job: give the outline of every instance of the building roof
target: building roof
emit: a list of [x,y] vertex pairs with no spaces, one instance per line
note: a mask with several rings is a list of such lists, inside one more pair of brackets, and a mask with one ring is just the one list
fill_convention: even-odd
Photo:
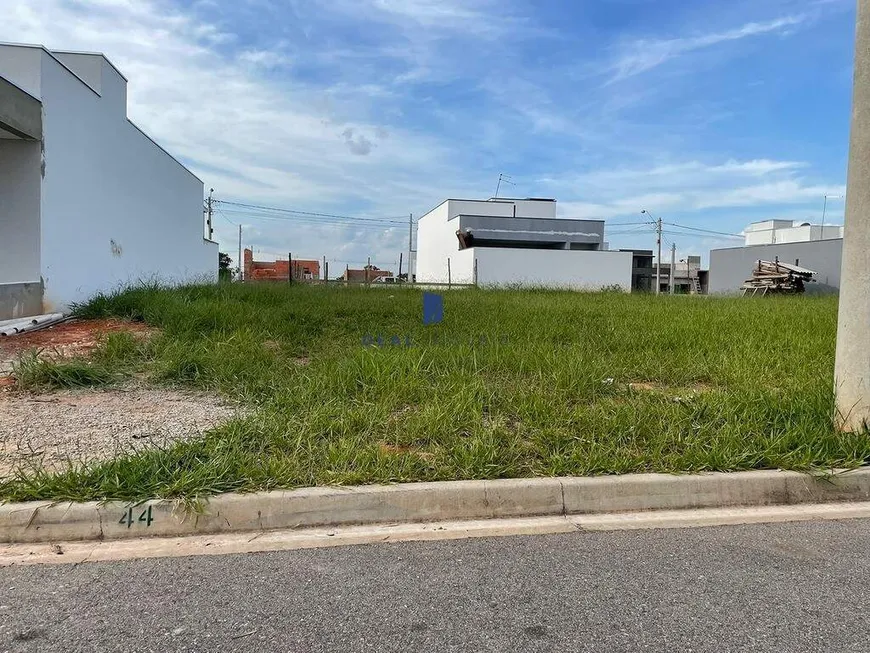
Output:
[[104,53],[100,52],[69,50],[60,50],[57,49],[53,50],[46,50],[51,53],[81,55],[98,56],[105,60],[114,70],[118,75],[126,81],[130,81],[128,79],[120,70]]
[[519,201],[527,201],[550,202],[555,203],[557,199],[533,198],[508,198],[504,197],[483,199],[459,198],[452,197],[445,199],[422,214],[421,217],[426,216],[427,215],[447,202],[453,201],[460,202],[474,202],[485,203],[500,202],[509,203]]
[[525,216],[498,216],[469,213],[460,213],[455,215],[451,220],[458,217],[475,218],[490,218],[499,219],[522,220],[551,221],[568,222],[577,222],[581,221],[586,222],[593,222],[606,223],[606,221],[601,219],[579,218],[574,217],[532,218]]

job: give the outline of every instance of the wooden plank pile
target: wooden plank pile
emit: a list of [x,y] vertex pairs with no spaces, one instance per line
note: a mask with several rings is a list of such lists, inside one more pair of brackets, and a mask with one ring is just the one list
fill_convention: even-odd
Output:
[[772,294],[799,294],[805,292],[805,284],[813,281],[814,271],[794,265],[782,263],[778,260],[772,261],[758,260],[753,270],[751,278],[746,280],[742,287],[744,296],[748,296]]

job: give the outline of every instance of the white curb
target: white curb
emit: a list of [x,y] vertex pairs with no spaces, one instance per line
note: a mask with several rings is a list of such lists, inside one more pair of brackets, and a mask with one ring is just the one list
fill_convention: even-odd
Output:
[[324,487],[250,494],[228,494],[212,497],[196,512],[178,502],[155,500],[134,504],[123,502],[52,503],[40,502],[0,505],[0,543],[14,543],[161,537],[363,524],[380,524],[629,512],[837,502],[870,500],[870,467],[823,477],[785,471],[760,471],[690,475],[641,474],[588,478],[557,478],[417,483],[386,486]]

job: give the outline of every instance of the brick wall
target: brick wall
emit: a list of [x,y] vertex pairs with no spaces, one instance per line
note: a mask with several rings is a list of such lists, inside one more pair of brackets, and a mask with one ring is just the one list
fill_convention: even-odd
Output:
[[[246,280],[276,280],[285,281],[289,279],[290,264],[289,260],[263,261],[254,261],[252,250],[244,249],[244,268]],[[310,279],[315,280],[320,279],[320,260],[293,259],[293,279],[298,280]]]

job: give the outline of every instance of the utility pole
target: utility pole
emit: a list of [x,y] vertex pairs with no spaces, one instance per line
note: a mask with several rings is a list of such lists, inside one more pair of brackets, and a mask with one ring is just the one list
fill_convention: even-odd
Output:
[[207,225],[208,235],[208,239],[211,240],[213,239],[213,228],[212,224],[213,210],[213,195],[214,189],[210,187],[210,191],[206,203]]
[[397,277],[400,281],[401,280],[402,268],[403,258],[403,254],[401,251],[400,254],[398,265],[398,273]]
[[823,240],[825,222],[826,212],[826,208],[828,196],[826,193],[824,197],[823,211],[821,223],[820,236],[820,240]]
[[241,281],[243,280],[243,272],[242,249],[242,226],[243,225],[239,224],[238,249],[238,267],[239,271],[238,280]]
[[409,230],[408,253],[409,254],[407,263],[408,271],[408,282],[411,283],[412,281],[412,268],[413,234],[413,214],[409,214]]
[[661,286],[660,288],[661,270],[661,260],[662,221],[659,217],[656,222],[657,246],[657,255],[656,278],[656,295],[660,294]]
[[861,431],[870,420],[870,348],[867,344],[867,330],[870,323],[870,270],[867,265],[867,253],[870,249],[870,114],[866,111],[870,103],[870,0],[858,0],[850,140],[845,215],[835,368],[836,426],[845,431]]
[[323,280],[328,280],[326,275],[326,271],[328,270],[327,260],[325,254],[323,257],[323,267],[321,271],[321,276]]
[[670,292],[671,295],[675,294],[675,265],[676,259],[675,257],[676,247],[675,243],[672,243],[671,252],[671,257],[670,276],[669,280]]
[[[657,242],[656,276],[656,285],[655,294],[659,296],[660,292],[661,266],[661,250],[662,228],[662,218],[656,218],[654,225],[656,230]],[[644,208],[640,213],[652,217],[652,215]]]

